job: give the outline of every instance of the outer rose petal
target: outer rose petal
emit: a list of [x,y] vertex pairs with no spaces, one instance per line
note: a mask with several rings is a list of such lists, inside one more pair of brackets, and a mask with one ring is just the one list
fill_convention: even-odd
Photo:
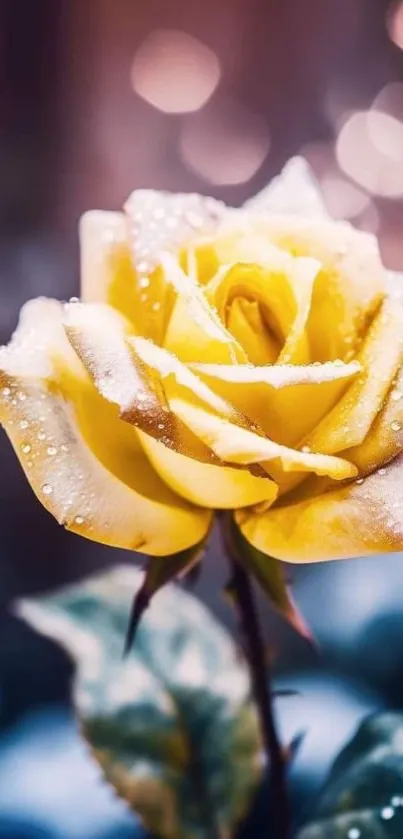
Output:
[[290,562],[310,562],[368,555],[380,552],[398,551],[403,549],[403,485],[402,481],[403,455],[401,454],[384,468],[360,481],[316,497],[271,510],[261,515],[245,510],[236,512],[236,519],[246,539],[257,548],[270,556]]
[[276,177],[259,193],[243,205],[245,210],[265,216],[271,214],[282,213],[288,215],[300,215],[304,218],[308,217],[326,218],[328,214],[315,178],[308,164],[304,158],[296,156],[288,161],[280,174]]
[[343,454],[357,466],[361,475],[365,475],[388,462],[403,450],[403,371],[401,368],[387,396],[385,404],[382,410],[372,426],[364,441],[358,446],[349,449]]
[[353,382],[340,400],[306,441],[313,447],[327,453],[335,453],[360,444],[365,438],[374,420],[381,409],[390,386],[402,362],[403,354],[403,308],[393,301],[386,300],[371,325],[357,358],[361,365],[361,373]]
[[65,336],[61,321],[62,306],[55,301],[37,299],[22,309],[20,325],[9,346],[0,349],[0,376],[1,386],[0,417],[33,490],[46,508],[69,529],[95,541],[158,555],[179,551],[200,541],[208,530],[210,515],[206,510],[194,508],[172,493],[154,472],[139,445],[135,431],[117,418],[116,410],[99,396]]
[[171,287],[167,285],[161,271],[158,267],[144,277],[133,267],[132,254],[128,239],[127,220],[124,214],[94,210],[86,212],[80,220],[81,294],[83,301],[108,303],[129,319],[135,332],[157,340],[162,340],[167,320],[172,308],[174,295]]
[[[202,461],[211,462],[211,452],[196,440],[170,411],[160,380],[146,370],[145,366],[134,351],[129,340],[132,333],[129,322],[112,307],[97,303],[89,304],[72,303],[64,306],[64,325],[69,341],[86,368],[100,394],[119,408],[120,418],[158,439],[169,439],[173,449]],[[204,387],[200,381],[200,390]],[[212,399],[217,398],[211,393]]]

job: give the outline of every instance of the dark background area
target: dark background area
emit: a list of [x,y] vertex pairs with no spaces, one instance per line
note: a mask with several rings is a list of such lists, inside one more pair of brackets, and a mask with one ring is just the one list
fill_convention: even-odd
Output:
[[[378,234],[386,266],[403,271],[403,4],[376,0],[206,0],[198,4],[183,0],[0,0],[0,339],[6,343],[17,322],[19,308],[26,299],[40,295],[66,298],[79,293],[77,221],[86,208],[119,208],[132,189],[143,187],[205,192],[237,205],[264,186],[292,154],[305,154],[318,177],[330,212]],[[99,782],[69,717],[68,700],[72,666],[55,645],[36,636],[8,613],[8,606],[15,597],[51,588],[118,561],[134,561],[131,555],[84,541],[63,531],[37,503],[4,436],[0,440],[0,599],[3,607],[0,619],[0,837],[35,835],[80,839],[133,835],[132,823]],[[279,717],[285,740],[307,731],[292,774],[296,814],[302,817],[332,758],[363,715],[372,708],[403,707],[403,558],[398,555],[291,569],[295,595],[322,648],[318,657],[261,604],[267,636],[283,651],[276,666],[278,683],[299,688],[301,697],[279,701]],[[234,620],[219,592],[225,577],[218,545],[213,541],[197,591],[232,629]]]

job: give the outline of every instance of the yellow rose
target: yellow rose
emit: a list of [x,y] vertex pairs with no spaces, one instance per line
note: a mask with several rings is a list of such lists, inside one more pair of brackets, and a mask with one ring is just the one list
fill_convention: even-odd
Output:
[[328,219],[301,160],[296,159],[262,194],[235,211],[208,197],[137,191],[128,200],[124,213],[92,211],[81,220],[82,302],[30,301],[22,311],[19,326],[9,345],[0,350],[1,420],[33,489],[46,508],[67,528],[94,540],[155,555],[174,553],[203,540],[215,509],[232,509],[245,538],[264,553],[291,561],[311,561],[397,550],[403,548],[403,496],[401,472],[403,440],[403,309],[398,281],[383,268],[374,236]]

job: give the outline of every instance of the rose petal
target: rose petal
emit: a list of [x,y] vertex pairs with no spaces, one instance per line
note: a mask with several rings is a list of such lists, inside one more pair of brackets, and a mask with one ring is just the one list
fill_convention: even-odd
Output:
[[281,216],[266,221],[262,219],[258,227],[261,236],[267,236],[273,243],[295,255],[317,259],[321,265],[321,270],[315,284],[308,325],[313,360],[325,361],[340,358],[349,360],[353,355],[363,336],[370,320],[384,296],[386,291],[385,272],[380,257],[376,239],[372,235],[355,229],[345,222],[324,221]]
[[195,504],[212,509],[232,509],[265,502],[265,507],[273,503],[277,495],[277,488],[275,483],[267,477],[259,477],[243,469],[212,465],[195,461],[176,452],[144,433],[140,432],[143,447],[155,470],[166,483],[170,487],[177,493]]
[[144,264],[142,273],[135,270],[128,238],[127,219],[122,213],[95,211],[85,212],[80,221],[81,283],[81,292],[83,301],[108,303],[129,319],[135,332],[150,337],[154,340],[162,340],[166,323],[172,308],[174,296],[171,288],[167,285],[159,267],[148,275],[146,270],[148,266]]
[[236,512],[236,519],[246,539],[255,547],[273,557],[291,562],[310,562],[368,555],[403,550],[403,485],[402,480],[403,456],[399,455],[387,466],[364,479],[319,496],[270,510],[260,515],[246,510]]
[[214,231],[225,214],[227,209],[223,203],[212,198],[193,193],[185,194],[146,190],[136,190],[130,196],[125,205],[128,222],[129,235],[135,268],[139,274],[151,274],[160,263],[161,254],[167,251],[177,252],[185,248],[197,238],[204,234]]
[[269,331],[263,319],[259,303],[255,300],[248,300],[242,297],[234,300],[229,309],[227,317],[227,327],[229,331],[244,349],[250,362],[256,365],[262,365],[275,362],[279,355],[282,346],[278,338]]
[[312,170],[305,159],[298,156],[291,159],[287,162],[280,174],[276,177],[259,193],[244,204],[244,209],[255,214],[268,215],[279,213],[290,215],[298,215],[323,218],[328,216],[326,208]]
[[261,464],[272,474],[276,465],[285,472],[313,472],[319,475],[326,475],[338,480],[354,477],[357,473],[356,468],[346,460],[339,458],[299,451],[282,446],[245,428],[237,426],[229,420],[219,416],[215,416],[181,398],[170,398],[169,402],[172,409],[190,429],[197,436],[222,460],[242,465]]
[[207,361],[221,363],[242,362],[247,360],[243,349],[225,327],[215,312],[208,303],[203,291],[192,279],[183,272],[178,262],[169,254],[164,254],[161,259],[167,283],[171,283],[177,295],[176,301],[167,328],[164,341],[164,346],[182,361],[195,361],[202,357]]
[[[207,285],[206,294],[211,306],[216,307],[223,322],[229,326],[231,322],[231,308],[237,300],[258,303],[270,342],[268,356],[263,362],[272,361],[275,347],[280,348],[277,355],[279,362],[305,363],[310,360],[308,343],[305,329],[310,309],[313,286],[320,266],[317,261],[309,259],[294,259],[288,254],[265,243],[264,264],[240,263],[232,265],[226,272],[224,268]],[[245,350],[248,345],[254,347],[247,330],[244,338],[239,330],[237,336]],[[238,318],[237,327],[241,325]]]
[[95,541],[158,555],[179,551],[199,541],[207,531],[210,519],[208,512],[191,506],[172,493],[152,469],[140,446],[134,429],[119,420],[115,408],[100,397],[67,340],[62,325],[62,306],[54,300],[36,300],[26,305],[22,311],[20,324],[9,346],[0,350],[0,417],[32,488],[47,510],[69,529]]
[[203,461],[211,462],[211,452],[192,436],[186,427],[182,426],[170,410],[160,380],[148,372],[127,339],[132,333],[130,322],[112,308],[103,304],[83,304],[75,303],[66,305],[64,309],[64,325],[68,339],[87,370],[100,394],[119,408],[119,414],[124,420],[158,439],[164,438],[176,450]]
[[357,361],[347,364],[331,362],[317,365],[270,365],[255,367],[248,365],[229,366],[225,365],[193,364],[189,366],[204,380],[209,387],[260,426],[271,438],[286,445],[295,445],[306,435],[333,406],[347,386],[349,378],[357,375],[361,368]]
[[403,450],[403,369],[401,368],[394,381],[387,395],[385,404],[369,431],[363,442],[357,446],[349,449],[342,453],[357,466],[361,475],[365,475],[388,462]]
[[403,354],[403,308],[387,299],[373,321],[357,358],[361,366],[361,373],[351,384],[341,399],[321,422],[307,440],[308,445],[327,453],[335,453],[360,444],[364,439],[381,408],[394,377],[402,362]]

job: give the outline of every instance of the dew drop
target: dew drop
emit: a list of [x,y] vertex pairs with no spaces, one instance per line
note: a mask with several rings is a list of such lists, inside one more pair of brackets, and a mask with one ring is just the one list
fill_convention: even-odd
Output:
[[78,515],[76,517],[75,515],[74,522],[79,525],[80,525],[84,523],[84,519],[82,516]]
[[140,278],[139,283],[140,288],[144,289],[148,287],[150,284],[150,280],[148,277],[144,276]]
[[24,430],[28,428],[29,424],[30,423],[26,420],[21,420],[19,423],[19,425],[20,429]]
[[22,392],[17,393],[19,401],[25,401],[26,399],[26,394]]
[[305,453],[310,453],[311,451],[311,449],[309,445],[304,445],[303,447],[302,445],[301,451]]
[[158,425],[158,429],[161,430],[163,430],[165,427],[164,423],[159,423]]
[[152,308],[153,311],[159,311],[159,310],[161,307],[160,301],[159,303],[158,301],[153,303]]
[[382,476],[386,475],[386,471],[388,471],[384,468],[380,468],[378,471],[378,473],[381,477]]
[[400,431],[402,426],[400,425],[402,424],[397,421],[393,421],[391,424],[391,426],[392,430],[396,432]]
[[7,398],[11,393],[11,391],[9,387],[5,387],[2,389],[2,393],[3,397]]
[[65,452],[65,453],[69,452],[69,446],[65,444],[61,445],[61,451]]
[[23,444],[22,446],[22,450],[24,454],[29,454],[31,451],[31,446],[28,444]]
[[47,449],[47,453],[49,456],[53,456],[57,454],[57,448],[53,446],[49,446]]
[[51,495],[53,492],[53,487],[49,484],[45,483],[42,487],[42,490],[45,495]]
[[38,431],[37,437],[39,441],[44,441],[46,439],[46,435],[45,432],[41,431],[39,433]]
[[356,484],[361,485],[363,483],[364,479],[364,478],[361,477],[356,480]]
[[69,298],[69,303],[74,304],[75,304],[80,302],[78,297],[74,296],[73,296]]

